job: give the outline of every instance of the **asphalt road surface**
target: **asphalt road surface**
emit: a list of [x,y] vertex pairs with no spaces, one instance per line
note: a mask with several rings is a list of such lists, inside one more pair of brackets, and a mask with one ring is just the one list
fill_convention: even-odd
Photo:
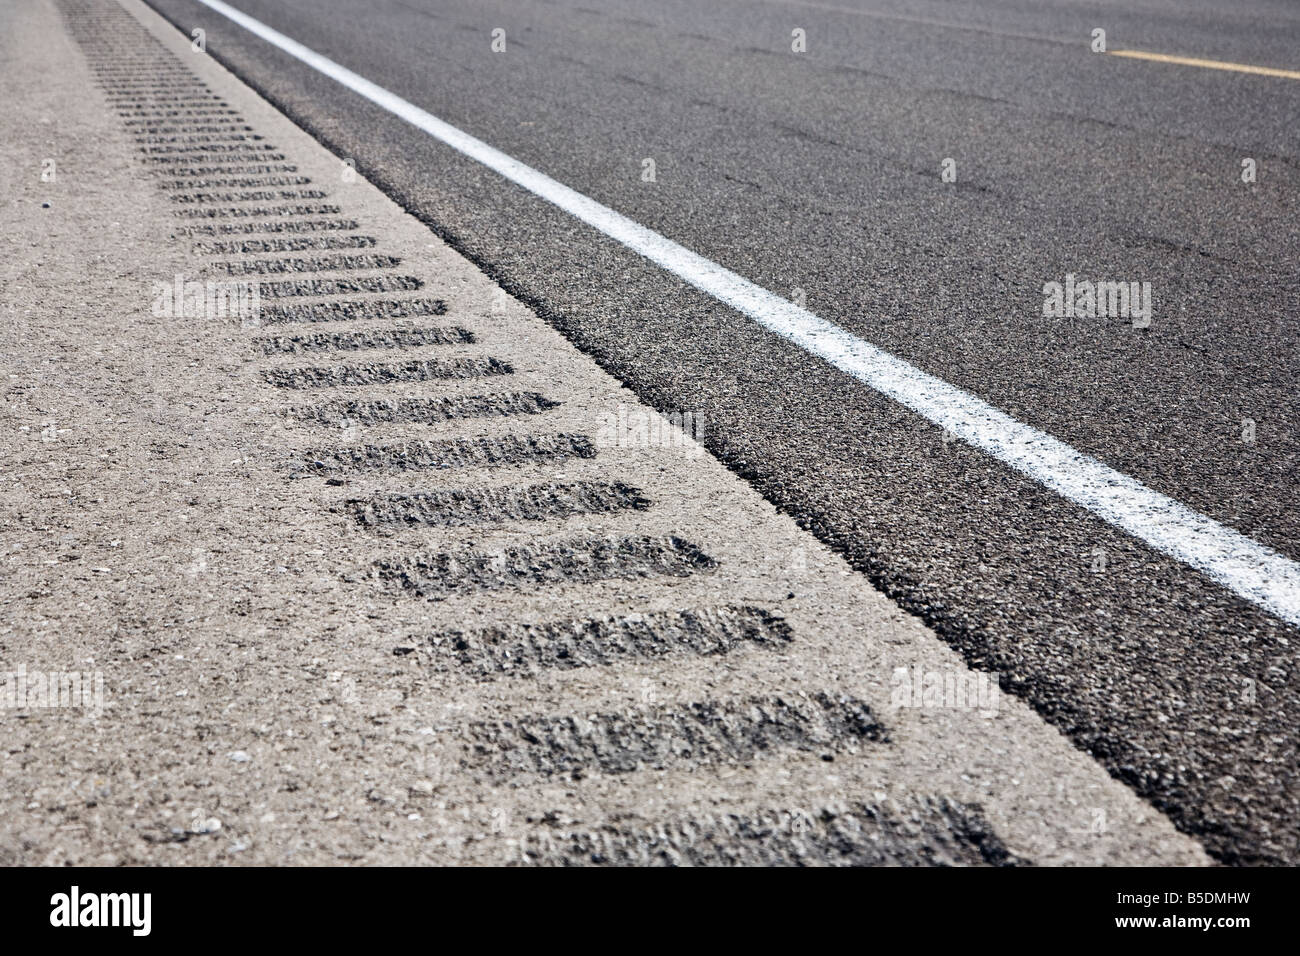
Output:
[[[499,2],[495,0],[237,0],[237,9],[550,177],[1115,469],[1292,560],[1300,559],[1296,498],[1300,442],[1296,416],[1300,144],[1300,10],[1277,0],[1240,3],[902,2]],[[1295,626],[941,429],[194,0],[149,0],[185,34],[202,27],[211,53],[459,249],[659,410],[693,411],[714,454],[984,669],[1226,863],[1300,860]],[[1067,278],[1150,283],[1151,319],[1044,316],[1044,286]],[[1113,54],[1121,49],[1213,61],[1216,67]],[[1094,52],[1094,29],[1104,29],[1107,53]]]

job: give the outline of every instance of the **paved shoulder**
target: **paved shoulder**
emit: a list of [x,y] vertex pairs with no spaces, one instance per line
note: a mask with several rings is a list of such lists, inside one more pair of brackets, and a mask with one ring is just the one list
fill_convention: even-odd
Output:
[[[5,109],[37,137],[4,146],[10,169],[55,164],[57,178],[21,181],[5,225],[29,251],[3,265],[14,302],[6,344],[7,479],[0,494],[16,520],[6,545],[4,657],[25,669],[24,698],[0,716],[10,724],[0,855],[9,862],[308,862],[1205,863],[1203,851],[985,674],[969,670],[957,654],[701,449],[708,421],[652,411],[517,301],[139,3],[41,2],[12,15],[5,70],[57,75]],[[94,691],[73,699],[46,692],[74,673]]]

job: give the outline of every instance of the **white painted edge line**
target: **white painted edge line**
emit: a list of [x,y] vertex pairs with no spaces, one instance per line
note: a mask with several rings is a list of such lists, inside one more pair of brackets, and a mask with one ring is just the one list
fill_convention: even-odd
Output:
[[554,205],[818,357],[1156,549],[1200,571],[1232,591],[1293,625],[1300,625],[1300,565],[1028,425],[1023,424],[971,394],[934,377],[522,163],[219,0],[198,1],[356,93]]

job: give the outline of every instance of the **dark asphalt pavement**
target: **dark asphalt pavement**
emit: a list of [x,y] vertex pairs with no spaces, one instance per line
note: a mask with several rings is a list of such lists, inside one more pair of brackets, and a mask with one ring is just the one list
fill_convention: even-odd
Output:
[[[477,2],[466,0],[234,0],[239,9],[546,174],[787,298],[804,294],[810,310],[1286,556],[1300,560],[1300,434],[1296,421],[1300,238],[1300,80],[1099,55],[1088,49],[1093,28],[1104,28],[1109,47],[1300,70],[1300,9],[1282,2],[1210,3],[860,2]],[[986,670],[1226,862],[1300,862],[1298,630],[971,448],[584,226],[191,0],[149,0],[184,32],[205,28],[208,50],[535,309],[658,409],[697,412],[710,450]],[[1065,277],[1151,282],[1154,307],[1149,329],[1123,319],[1044,319],[1042,286]],[[793,29],[806,30],[807,52],[791,52]],[[491,52],[493,28],[505,29],[506,52]],[[1240,181],[1244,158],[1255,160],[1257,181]],[[946,158],[956,161],[956,183],[940,178]],[[642,181],[643,159],[654,159],[656,182]]]

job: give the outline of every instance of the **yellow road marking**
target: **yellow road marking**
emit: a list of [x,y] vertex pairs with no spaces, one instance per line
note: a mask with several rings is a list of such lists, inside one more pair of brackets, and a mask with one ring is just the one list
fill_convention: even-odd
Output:
[[1246,73],[1287,79],[1300,80],[1300,71],[1279,69],[1252,65],[1171,55],[1135,50],[1109,50],[1110,55],[1167,63]]

